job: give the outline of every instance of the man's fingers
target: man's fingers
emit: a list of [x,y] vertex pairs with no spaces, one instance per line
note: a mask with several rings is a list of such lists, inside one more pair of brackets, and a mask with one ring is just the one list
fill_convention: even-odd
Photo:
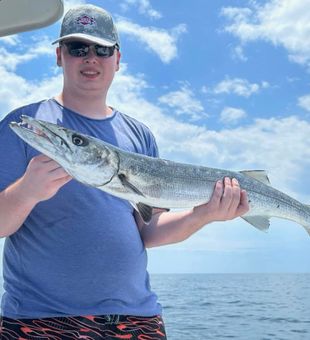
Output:
[[68,176],[71,178],[65,170],[55,161],[49,157],[43,154],[36,156],[31,160],[32,164],[38,171],[40,168],[40,172],[46,173],[51,180],[56,180]]
[[228,210],[231,204],[232,198],[232,188],[231,179],[227,177],[225,177],[224,180],[224,187],[223,194],[221,200],[221,209],[225,210],[226,211]]
[[231,182],[232,186],[232,192],[231,203],[229,208],[231,212],[235,212],[240,204],[241,192],[241,191],[238,180],[235,178],[233,178]]
[[220,203],[223,193],[223,184],[221,180],[220,180],[216,182],[213,194],[212,193],[211,201],[210,199],[209,204],[211,204],[215,206],[218,206]]
[[61,167],[58,164],[58,167],[54,169],[49,172],[49,177],[52,181],[53,179],[55,180],[68,176],[69,176],[67,172]]
[[246,213],[249,209],[249,204],[247,192],[245,190],[241,190],[240,197],[240,203],[238,207],[238,211],[239,215],[242,215]]
[[224,212],[226,216],[234,216],[236,217],[246,213],[249,209],[247,193],[246,191],[241,189],[238,180],[235,178],[231,179],[226,177],[223,182],[224,182],[223,194],[220,200],[220,209]]
[[53,160],[49,157],[43,154],[41,154],[39,155],[34,157],[33,159],[36,160],[44,162],[52,161]]
[[246,191],[241,189],[237,179],[231,179],[227,177],[222,180],[218,180],[215,184],[214,190],[212,195],[208,203],[199,206],[194,208],[195,212],[198,214],[205,215],[209,224],[210,221],[224,221],[231,220],[235,218],[245,214],[249,209],[248,199]]
[[43,155],[35,156],[31,161],[31,166],[36,169],[41,168],[48,172],[51,171],[52,171],[60,167],[60,165],[55,161],[47,156],[42,154]]
[[59,188],[60,187],[69,182],[73,179],[72,178],[70,175],[66,175],[66,176],[59,178],[55,180],[55,184],[56,182],[58,186],[59,184]]

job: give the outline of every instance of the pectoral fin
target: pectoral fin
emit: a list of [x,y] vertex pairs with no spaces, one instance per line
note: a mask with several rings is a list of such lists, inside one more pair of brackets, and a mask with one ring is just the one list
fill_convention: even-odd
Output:
[[[150,223],[152,216],[152,212],[153,208],[152,207],[140,202],[139,203],[135,203],[131,202],[131,203],[135,210],[137,210],[143,220],[146,224]],[[129,182],[124,174],[119,174],[118,176],[124,187],[125,187],[136,194],[140,196],[144,196],[142,192]]]
[[249,216],[245,217],[242,217],[244,220],[252,225],[256,228],[262,231],[266,231],[265,232],[269,229],[270,223],[269,218],[264,216]]
[[123,186],[132,191],[136,194],[141,195],[139,196],[144,196],[143,193],[127,180],[126,176],[123,174],[119,174],[118,177],[123,185]]

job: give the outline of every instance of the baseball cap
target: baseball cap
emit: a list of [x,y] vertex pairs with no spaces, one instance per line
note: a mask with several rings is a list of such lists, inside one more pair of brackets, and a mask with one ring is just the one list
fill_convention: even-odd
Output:
[[111,15],[110,13],[103,9],[93,5],[87,4],[85,5],[77,6],[69,10],[64,17],[61,26],[60,37],[52,43],[52,44],[73,38],[76,38],[104,46],[114,46],[116,43],[119,47],[120,45],[119,37]]

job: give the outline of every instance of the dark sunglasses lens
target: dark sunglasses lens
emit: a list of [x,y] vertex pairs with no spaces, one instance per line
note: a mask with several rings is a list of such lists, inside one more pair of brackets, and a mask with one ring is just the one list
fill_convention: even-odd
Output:
[[[64,43],[67,48],[70,55],[74,57],[84,57],[88,54],[90,47],[91,49],[90,45],[80,41],[71,41],[73,42],[68,42]],[[96,54],[97,56],[105,58],[110,57],[112,56],[114,52],[115,46],[110,47],[106,46],[96,45],[91,45],[95,47]]]
[[113,55],[114,51],[114,46],[110,47],[107,46],[95,45],[95,48],[97,56],[104,57],[111,57]]
[[67,48],[70,55],[76,57],[82,57],[86,56],[89,50],[89,46],[87,44],[80,42],[76,41],[78,42],[74,42],[66,43]]

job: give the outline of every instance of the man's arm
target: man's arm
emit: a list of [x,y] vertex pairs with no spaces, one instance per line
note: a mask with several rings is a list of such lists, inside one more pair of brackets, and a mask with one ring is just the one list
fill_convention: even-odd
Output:
[[24,175],[23,176],[0,193],[0,237],[8,237],[19,229],[31,211],[38,202],[46,200],[55,195],[60,188],[66,183],[72,179],[59,164],[44,155],[40,155],[31,160]]
[[152,247],[180,242],[186,239],[203,227],[205,225],[215,221],[224,221],[233,219],[246,213],[249,209],[248,200],[246,191],[240,189],[238,181],[235,179],[224,178],[224,184],[221,180],[216,183],[213,195],[208,203],[195,207],[191,210],[178,212],[155,212],[149,225],[144,224],[140,217],[136,218],[142,239],[146,247]]

